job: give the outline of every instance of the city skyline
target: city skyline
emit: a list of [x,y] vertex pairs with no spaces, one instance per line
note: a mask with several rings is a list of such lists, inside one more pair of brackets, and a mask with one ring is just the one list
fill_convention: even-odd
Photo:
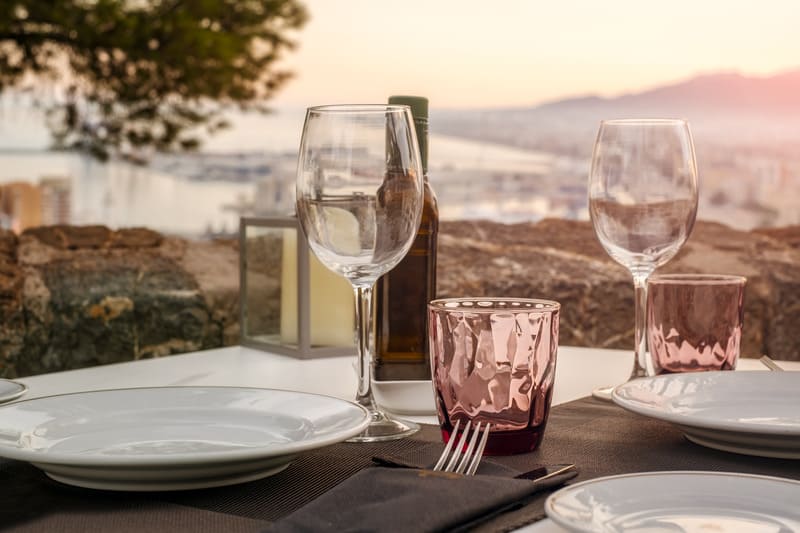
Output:
[[[404,93],[427,96],[431,103],[431,172],[444,220],[481,217],[513,222],[547,217],[586,218],[585,185],[589,154],[600,118],[646,114],[690,118],[697,148],[703,186],[700,216],[743,228],[800,223],[794,204],[800,195],[800,127],[797,119],[800,64],[793,54],[800,41],[791,25],[800,18],[800,3],[767,0],[758,5],[713,0],[696,5],[684,0],[662,5],[624,0],[608,5],[573,0],[554,4],[499,0],[490,6],[470,0],[421,1],[299,0],[309,7],[311,21],[294,36],[299,48],[283,57],[283,65],[297,74],[267,105],[276,112],[268,115],[230,111],[231,128],[207,139],[200,154],[156,157],[148,167],[134,167],[116,159],[104,164],[76,153],[48,152],[51,141],[43,110],[33,105],[30,95],[7,89],[0,99],[0,154],[5,159],[0,182],[39,183],[43,176],[61,176],[72,183],[71,223],[102,223],[114,226],[147,225],[175,234],[220,234],[235,230],[239,214],[289,212],[296,153],[306,106],[324,103],[385,102],[388,95]],[[44,97],[54,86],[43,87]]]
[[299,47],[285,56],[282,63],[297,74],[274,99],[274,106],[304,106],[322,103],[382,101],[387,94],[409,93],[426,95],[440,108],[530,106],[558,99],[589,94],[614,96],[671,83],[705,73],[736,72],[750,76],[765,76],[800,67],[796,54],[800,42],[794,23],[800,19],[800,3],[775,0],[760,3],[711,1],[698,3],[683,0],[667,3],[623,1],[610,4],[576,0],[546,4],[516,0],[495,1],[489,9],[484,2],[446,0],[427,2],[420,0],[373,2],[366,0],[303,0],[312,18],[294,37]]

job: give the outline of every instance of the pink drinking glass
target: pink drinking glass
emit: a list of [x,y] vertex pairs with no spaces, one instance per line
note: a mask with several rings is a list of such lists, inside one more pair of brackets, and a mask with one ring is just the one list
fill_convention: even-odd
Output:
[[699,274],[676,274],[651,277],[648,283],[647,315],[649,350],[656,374],[717,370],[735,370],[739,358],[743,319],[743,301],[746,278],[739,276]]
[[459,298],[434,300],[428,305],[432,375],[438,415],[444,441],[451,439],[456,421],[461,420],[461,428],[465,427],[467,421],[490,423],[492,428],[484,453],[492,455],[522,453],[536,449],[541,442],[550,409],[557,355],[560,304],[554,301],[510,298]]

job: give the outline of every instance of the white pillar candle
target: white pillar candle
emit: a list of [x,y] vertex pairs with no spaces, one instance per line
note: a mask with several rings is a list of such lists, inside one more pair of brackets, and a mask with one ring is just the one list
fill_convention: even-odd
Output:
[[[312,346],[326,346],[345,347],[354,346],[355,313],[353,288],[346,279],[326,268],[309,249],[310,319],[310,337]],[[281,344],[298,344],[298,290],[297,245],[298,233],[302,229],[284,229],[283,236],[281,286]]]

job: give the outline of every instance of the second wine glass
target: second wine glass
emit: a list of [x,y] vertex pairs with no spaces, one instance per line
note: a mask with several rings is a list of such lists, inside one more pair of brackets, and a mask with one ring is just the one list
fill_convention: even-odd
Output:
[[[589,207],[591,219],[599,241],[610,256],[629,270],[633,278],[635,297],[635,357],[630,379],[653,374],[653,366],[647,355],[645,330],[646,324],[647,279],[654,270],[674,257],[690,235],[695,221],[698,202],[698,185],[694,147],[688,123],[683,120],[661,119],[602,120],[594,147],[589,182]],[[612,387],[595,391],[595,397],[610,398]]]
[[[398,264],[411,247],[419,225],[423,200],[423,181],[420,155],[410,109],[402,105],[361,105],[357,106],[323,106],[311,108],[307,111],[301,142],[296,183],[296,210],[313,252],[325,266],[348,279],[354,289],[356,301],[356,334],[358,345],[358,387],[356,401],[370,412],[371,422],[365,432],[351,440],[366,442],[396,439],[415,433],[420,427],[412,422],[395,419],[378,409],[373,398],[371,383],[371,366],[374,348],[372,305],[372,289],[377,279]],[[341,312],[330,308],[329,313]]]

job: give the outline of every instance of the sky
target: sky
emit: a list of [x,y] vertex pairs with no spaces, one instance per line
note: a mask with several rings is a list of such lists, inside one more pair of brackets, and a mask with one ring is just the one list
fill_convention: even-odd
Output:
[[282,63],[297,75],[273,100],[273,105],[304,106],[326,103],[381,102],[390,94],[414,94],[427,96],[433,105],[443,108],[482,108],[524,106],[585,94],[613,96],[686,79],[694,75],[723,71],[762,76],[800,68],[800,1],[794,0],[408,0],[298,0],[306,5],[312,18],[294,37],[299,47],[285,56]]

